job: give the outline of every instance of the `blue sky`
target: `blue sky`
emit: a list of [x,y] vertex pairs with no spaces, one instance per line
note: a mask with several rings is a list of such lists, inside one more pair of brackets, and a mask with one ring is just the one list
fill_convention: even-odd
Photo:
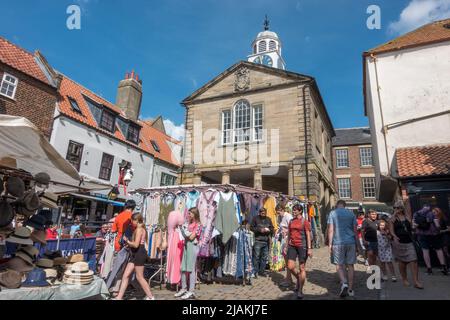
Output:
[[[179,105],[180,101],[205,83],[239,60],[245,60],[251,50],[250,45],[257,33],[262,30],[262,24],[265,13],[269,15],[271,30],[277,32],[283,43],[283,53],[288,70],[314,76],[318,82],[321,92],[335,128],[365,126],[368,122],[363,112],[362,83],[362,52],[385,42],[430,20],[450,16],[450,0],[220,0],[127,0],[74,0],[70,1],[16,0],[2,7],[2,22],[0,26],[0,35],[30,51],[39,49],[53,66],[68,76],[111,101],[115,101],[117,85],[127,71],[135,70],[143,80],[144,97],[142,107],[142,117],[147,118],[161,114],[180,126],[184,120],[184,109]],[[78,4],[81,8],[81,30],[67,30],[66,25],[66,9],[71,4]],[[370,30],[366,27],[367,7],[373,3],[381,7],[381,30]]]

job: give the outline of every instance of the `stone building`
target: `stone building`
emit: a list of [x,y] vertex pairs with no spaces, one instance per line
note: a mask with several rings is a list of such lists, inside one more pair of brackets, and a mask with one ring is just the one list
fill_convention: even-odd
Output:
[[319,201],[322,205],[323,210],[329,210],[334,192],[331,150],[331,140],[335,133],[317,84],[313,77],[285,70],[285,63],[281,56],[281,42],[275,32],[269,31],[267,24],[265,30],[259,33],[256,39],[252,44],[253,50],[247,61],[240,61],[214,78],[182,101],[186,111],[186,133],[184,159],[179,177],[182,184],[215,183],[232,183],[304,197]]
[[385,212],[391,210],[383,203],[376,201],[376,193],[375,170],[373,160],[370,127],[362,127],[360,128],[355,128],[335,129],[336,135],[332,141],[333,148],[334,180],[336,188],[339,198],[347,201],[347,208],[355,210],[361,207],[366,211],[372,209]]

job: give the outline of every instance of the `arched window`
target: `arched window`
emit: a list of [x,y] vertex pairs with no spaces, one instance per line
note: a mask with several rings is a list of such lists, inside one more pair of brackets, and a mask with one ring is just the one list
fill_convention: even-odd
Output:
[[258,45],[258,49],[259,53],[264,52],[267,50],[266,42],[267,41],[263,40],[261,41],[260,41]]
[[269,45],[269,51],[276,50],[276,42],[272,40],[270,40]]
[[250,140],[251,116],[251,110],[249,102],[246,100],[240,100],[235,104],[233,113],[234,117],[234,128],[235,132],[234,137],[234,142],[244,142]]

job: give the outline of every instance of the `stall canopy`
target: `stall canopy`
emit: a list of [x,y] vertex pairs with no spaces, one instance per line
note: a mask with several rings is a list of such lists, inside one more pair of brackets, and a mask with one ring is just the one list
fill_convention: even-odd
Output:
[[79,174],[75,168],[65,159],[56,150],[47,140],[40,131],[26,118],[6,115],[0,115],[0,169],[3,173],[8,172],[12,174],[29,174],[34,175],[40,172],[44,172],[48,173],[52,181],[47,191],[55,193],[64,193],[81,190],[87,191],[92,190],[102,190],[112,188],[110,184],[104,183]]
[[75,197],[84,199],[91,200],[108,203],[114,206],[118,206],[122,207],[126,204],[123,202],[115,201],[107,199],[107,198],[92,196],[81,194],[73,193],[71,193],[69,194]]

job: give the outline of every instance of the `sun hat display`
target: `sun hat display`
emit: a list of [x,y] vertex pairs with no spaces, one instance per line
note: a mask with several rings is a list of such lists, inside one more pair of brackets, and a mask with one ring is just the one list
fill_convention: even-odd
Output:
[[27,245],[33,245],[33,241],[30,237],[31,233],[30,229],[29,229],[25,227],[19,227],[15,229],[14,233],[7,238],[6,241],[12,243]]
[[4,287],[8,289],[16,289],[20,287],[22,279],[22,275],[21,272],[14,270],[10,269],[0,273],[0,286]]
[[61,250],[48,250],[48,249],[44,252],[44,256],[49,259],[54,260],[56,258],[62,257],[62,253]]
[[21,179],[17,177],[9,177],[7,181],[6,182],[6,189],[7,193],[19,198],[22,197],[25,191],[25,185],[22,179]]
[[7,200],[6,198],[2,198],[0,201],[0,227],[5,227],[9,225],[13,221],[14,217],[14,213],[13,209],[11,205]]
[[53,262],[54,266],[65,266],[67,263],[67,259],[62,257],[57,257],[53,259]]
[[77,262],[70,266],[70,267],[64,274],[64,282],[70,284],[88,284],[92,282],[94,278],[93,277],[94,272],[93,271],[89,269],[89,267],[88,263],[84,262]]
[[37,242],[43,245],[45,245],[47,244],[46,237],[46,232],[42,230],[38,230],[36,229],[31,233],[30,237],[33,242]]
[[80,262],[84,262],[84,258],[83,254],[75,254],[73,255],[69,257],[68,256],[67,263],[70,264],[74,264]]
[[43,216],[39,215],[34,215],[26,221],[24,225],[27,226],[33,227],[34,229],[41,230],[45,230],[46,220],[47,219]]
[[36,266],[39,267],[46,269],[47,268],[53,268],[54,265],[53,260],[48,259],[44,258],[40,258],[36,263]]
[[8,269],[14,270],[20,272],[28,272],[32,270],[33,269],[33,265],[31,265],[26,262],[21,258],[17,256],[11,259],[5,264]]
[[51,179],[49,175],[45,172],[40,172],[35,175],[34,178],[35,181],[38,186],[48,186],[50,182]]
[[56,279],[57,277],[57,270],[56,270],[52,268],[45,268],[44,271],[46,274],[46,278],[52,280]]
[[57,202],[58,200],[58,195],[55,194],[50,192],[46,192],[40,196],[40,200],[42,207],[49,208],[58,208]]
[[22,284],[23,287],[39,287],[50,286],[50,285],[46,280],[46,274],[43,269],[39,268],[34,268],[27,276],[26,280]]
[[39,198],[37,194],[34,190],[30,190],[26,192],[25,193],[22,198],[23,203],[24,203],[26,208],[31,211],[36,211],[40,206],[40,202]]
[[21,247],[15,254],[16,257],[20,257],[21,258],[26,262],[31,265],[33,265],[34,262],[39,253],[39,250],[35,247],[31,245],[29,246]]

